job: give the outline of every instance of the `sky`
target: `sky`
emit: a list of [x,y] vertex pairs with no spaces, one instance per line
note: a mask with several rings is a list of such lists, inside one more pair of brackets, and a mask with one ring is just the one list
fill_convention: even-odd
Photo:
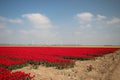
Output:
[[0,44],[28,44],[47,45],[120,45],[120,0],[0,0]]

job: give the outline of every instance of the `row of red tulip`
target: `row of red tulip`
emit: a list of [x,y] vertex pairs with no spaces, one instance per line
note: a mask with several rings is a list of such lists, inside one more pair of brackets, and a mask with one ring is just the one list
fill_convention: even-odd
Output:
[[4,68],[0,68],[0,80],[32,80],[35,76],[34,75],[32,76],[31,77],[30,73],[26,73],[19,71],[13,72],[10,70]]
[[115,51],[117,48],[91,48],[87,47],[89,48],[84,47],[86,48],[82,47],[84,48],[70,47],[0,47],[0,52],[2,53],[6,52],[4,53],[7,53],[7,56],[12,54],[9,53],[15,54],[16,56],[16,53],[19,53],[19,55],[30,55],[30,56],[34,54],[35,55],[45,55],[45,56],[47,55],[50,56],[48,55],[53,56],[76,56],[74,57],[78,56],[92,54],[99,54],[97,55],[101,54],[105,54],[106,53]]
[[[40,63],[41,62],[48,63],[52,64],[57,63],[56,65],[60,65],[58,66],[63,65],[69,66],[75,63],[74,62],[74,61],[69,59],[65,59],[55,56],[51,56],[37,55],[32,55],[34,56],[30,55],[32,56],[28,55],[14,55],[11,53],[10,57],[9,55],[6,57],[10,59],[2,58],[0,58],[0,65],[10,66],[17,65],[25,64],[26,62],[30,62],[30,61],[34,62],[34,64]],[[11,60],[12,58],[16,60]],[[20,61],[21,60],[23,61]]]
[[25,64],[25,61],[18,61],[12,60],[5,58],[0,58],[0,65],[7,66],[17,65],[20,64],[18,65]]

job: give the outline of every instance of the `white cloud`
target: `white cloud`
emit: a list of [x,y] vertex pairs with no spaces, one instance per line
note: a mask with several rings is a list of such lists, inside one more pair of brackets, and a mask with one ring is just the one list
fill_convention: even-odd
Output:
[[103,26],[107,26],[106,21],[107,21],[107,17],[103,15],[99,14],[95,15],[89,12],[82,12],[84,13],[80,13],[76,14],[75,18],[77,19],[79,23],[79,27],[89,29],[87,28],[92,28],[96,26],[96,28],[100,28],[101,27],[102,29]]
[[115,17],[113,18],[107,22],[107,23],[111,25],[112,24],[120,24],[120,18],[117,18]]
[[0,16],[0,21],[5,22],[7,22],[15,24],[23,24],[23,21],[20,19],[11,19],[4,17]]
[[93,16],[94,18],[94,15],[92,13],[88,12],[84,12],[82,13],[76,14],[76,17],[75,18],[79,21],[80,25],[80,28],[87,28],[85,29],[90,28],[93,26],[91,25],[94,20]]
[[89,12],[82,12],[84,13],[80,13],[76,15],[76,17],[79,21],[81,23],[90,22],[91,21],[95,21],[100,20],[98,21],[106,19],[106,16],[101,15],[99,14],[96,16]]
[[46,29],[50,28],[51,27],[51,23],[49,19],[49,18],[44,15],[38,13],[35,13],[31,14],[24,14],[23,17],[25,17],[29,19],[33,24],[35,27],[35,28]]
[[81,21],[82,20],[87,21],[91,21],[93,17],[93,15],[92,14],[88,12],[83,12],[85,13],[80,13],[76,15],[79,20]]
[[101,15],[97,15],[97,20],[102,20],[106,19],[106,16]]
[[9,19],[8,21],[11,23],[18,24],[22,24],[24,22],[20,19]]
[[0,28],[5,28],[6,26],[4,24],[0,24]]

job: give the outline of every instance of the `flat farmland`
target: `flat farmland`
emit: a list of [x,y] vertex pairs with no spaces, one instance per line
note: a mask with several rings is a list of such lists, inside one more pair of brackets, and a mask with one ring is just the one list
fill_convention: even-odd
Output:
[[[108,74],[108,71],[110,72],[115,65],[117,65],[120,56],[119,55],[120,49],[119,51],[120,46],[0,46],[0,69],[2,73],[0,73],[0,80],[5,79],[10,80],[14,78],[15,80],[22,80],[20,79],[29,80],[72,80],[104,80]],[[6,73],[10,74],[7,76],[5,76]],[[104,77],[103,79],[102,73],[104,73]],[[111,70],[106,70],[110,68],[111,68]],[[92,77],[93,74],[97,74],[93,76]],[[15,76],[19,79],[15,79],[16,77]],[[104,66],[105,68],[105,69],[103,68]],[[114,66],[113,64],[114,62]],[[101,72],[100,70],[101,68]]]

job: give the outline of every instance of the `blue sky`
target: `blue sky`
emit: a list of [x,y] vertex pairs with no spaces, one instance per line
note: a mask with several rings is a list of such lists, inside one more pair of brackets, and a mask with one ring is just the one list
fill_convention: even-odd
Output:
[[0,0],[0,44],[46,44],[50,45],[52,44],[56,44],[83,45],[120,45],[120,35],[119,37],[120,31],[120,8],[119,3],[120,5],[120,0]]

